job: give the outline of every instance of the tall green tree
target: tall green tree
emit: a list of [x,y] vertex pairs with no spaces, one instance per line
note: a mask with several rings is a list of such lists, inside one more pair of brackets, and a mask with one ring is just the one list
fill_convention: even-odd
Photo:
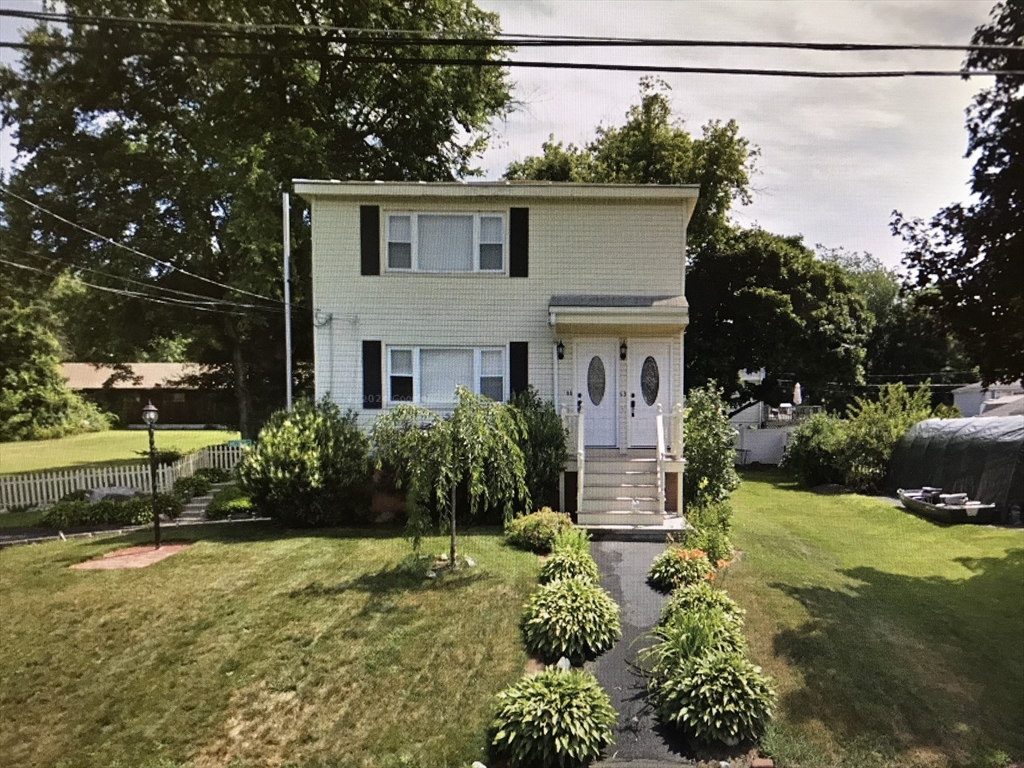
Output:
[[958,338],[978,364],[985,383],[1024,377],[1024,137],[1024,57],[1024,0],[1006,0],[994,6],[989,23],[978,28],[972,38],[973,45],[1017,46],[1016,51],[1004,48],[971,50],[964,64],[969,67],[997,70],[994,84],[977,95],[967,110],[968,155],[976,158],[970,185],[976,201],[969,205],[955,204],[942,209],[928,223],[894,212],[891,229],[906,242],[905,261],[923,292],[921,301],[933,309],[940,320]]
[[861,382],[863,351],[868,316],[854,286],[839,267],[818,262],[798,238],[785,238],[760,230],[741,230],[729,224],[728,213],[733,202],[750,203],[750,180],[759,151],[741,136],[736,121],[706,123],[700,137],[691,136],[673,115],[667,85],[657,80],[643,79],[639,103],[631,107],[622,126],[598,127],[595,139],[582,148],[550,140],[543,145],[541,154],[510,165],[506,178],[601,183],[700,184],[700,195],[687,231],[688,268],[686,293],[690,306],[685,379],[687,390],[717,379],[728,398],[738,395],[742,388],[737,375],[740,370],[768,368],[769,377],[765,384],[744,394],[780,399],[779,379],[818,385],[814,395],[834,393],[837,380],[844,387]]
[[867,253],[858,253],[818,246],[819,258],[840,267],[864,299],[870,327],[865,344],[864,370],[872,385],[899,380],[913,385],[931,379],[933,395],[937,400],[947,396],[950,385],[969,383],[977,380],[976,368],[957,341],[942,325],[923,299],[927,294],[910,285],[905,285],[898,274]]
[[668,84],[656,79],[644,78],[640,84],[640,103],[629,108],[623,126],[598,126],[594,140],[583,148],[555,142],[554,137],[542,145],[542,155],[510,163],[505,178],[600,183],[664,184],[700,184],[700,195],[686,235],[692,252],[700,250],[706,243],[726,229],[726,216],[732,202],[749,203],[751,199],[749,187],[759,150],[739,134],[737,121],[711,121],[704,125],[700,137],[694,138],[673,115]]
[[[385,29],[459,37],[492,37],[498,30],[498,18],[463,0],[434,0],[413,4],[381,0],[272,0],[260,3],[220,0],[199,4],[166,3],[161,0],[72,0],[62,5],[68,14],[95,17],[90,23],[41,24],[24,35],[29,48],[17,66],[0,68],[2,126],[14,128],[18,155],[9,191],[88,229],[156,258],[155,262],[53,218],[10,195],[4,197],[13,238],[20,250],[159,287],[197,294],[219,302],[205,310],[113,294],[93,296],[97,312],[127,306],[122,315],[111,311],[109,327],[95,326],[95,349],[110,349],[112,358],[133,353],[117,342],[129,333],[144,337],[133,348],[173,332],[191,340],[190,357],[213,366],[235,389],[241,431],[252,436],[256,412],[279,407],[283,381],[280,194],[292,178],[450,180],[473,172],[472,161],[485,145],[489,120],[510,108],[506,73],[495,67],[411,65],[397,60],[414,56],[501,58],[504,49],[374,44],[361,32],[325,31],[325,26],[354,30]],[[296,352],[311,358],[308,213],[297,199],[293,210]],[[182,21],[189,26],[159,25],[117,18]],[[224,22],[246,27],[203,27]]]
[[[812,401],[833,403],[846,397],[850,387],[863,383],[864,344],[870,321],[863,298],[843,270],[834,264],[821,262],[799,237],[784,237],[761,230],[735,230],[698,253],[687,276],[687,292],[692,322],[687,330],[686,373],[691,387],[712,379],[720,382],[728,399],[737,396],[771,400],[787,399],[797,380]],[[762,384],[744,389],[737,377],[738,370],[758,370],[765,367],[767,376]]]

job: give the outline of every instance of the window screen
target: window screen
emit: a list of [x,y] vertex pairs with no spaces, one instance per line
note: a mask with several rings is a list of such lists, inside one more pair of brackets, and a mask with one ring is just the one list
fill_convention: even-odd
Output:
[[422,215],[418,217],[418,266],[421,271],[444,272],[473,271],[473,217],[469,215]]
[[483,350],[481,354],[480,381],[479,393],[501,403],[504,398],[504,364],[502,350]]
[[505,267],[503,261],[504,249],[504,240],[503,221],[501,217],[487,216],[481,216],[480,222],[479,269],[484,270],[501,270]]
[[413,350],[391,350],[391,374],[390,378],[391,400],[395,402],[412,402],[414,390],[413,385]]
[[388,267],[392,269],[412,269],[412,233],[411,216],[407,215],[389,216],[388,253]]
[[472,391],[474,374],[474,355],[472,349],[421,349],[420,354],[420,401],[426,403],[454,403],[456,385],[468,386]]

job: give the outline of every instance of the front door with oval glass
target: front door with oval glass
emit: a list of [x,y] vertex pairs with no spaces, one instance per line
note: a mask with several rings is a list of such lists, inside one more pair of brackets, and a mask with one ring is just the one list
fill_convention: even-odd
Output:
[[617,390],[618,342],[614,340],[577,341],[575,352],[576,366],[576,400],[585,410],[584,418],[585,444],[589,446],[613,447],[617,445]]
[[629,340],[627,353],[629,377],[627,392],[628,403],[629,445],[633,447],[654,447],[657,443],[656,421],[657,405],[661,405],[664,413],[670,413],[675,399],[670,363],[671,342]]

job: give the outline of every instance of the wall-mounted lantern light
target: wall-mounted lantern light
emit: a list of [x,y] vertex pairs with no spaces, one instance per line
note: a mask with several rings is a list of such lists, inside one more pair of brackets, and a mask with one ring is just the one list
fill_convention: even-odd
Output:
[[625,340],[624,339],[620,345],[619,350],[620,360],[626,360],[627,356],[627,352],[628,348]]
[[559,340],[556,346],[557,360],[564,360],[565,350],[565,346],[563,341]]

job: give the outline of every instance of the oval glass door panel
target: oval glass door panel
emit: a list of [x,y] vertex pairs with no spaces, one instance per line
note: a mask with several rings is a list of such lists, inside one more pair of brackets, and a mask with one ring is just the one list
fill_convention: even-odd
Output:
[[604,365],[602,359],[598,356],[594,356],[590,362],[587,375],[587,385],[589,397],[594,406],[599,406],[604,397],[606,386],[606,374]]
[[641,368],[640,377],[640,387],[644,402],[649,406],[653,406],[659,393],[660,381],[660,377],[658,367],[656,360],[653,356],[648,356],[644,361]]

